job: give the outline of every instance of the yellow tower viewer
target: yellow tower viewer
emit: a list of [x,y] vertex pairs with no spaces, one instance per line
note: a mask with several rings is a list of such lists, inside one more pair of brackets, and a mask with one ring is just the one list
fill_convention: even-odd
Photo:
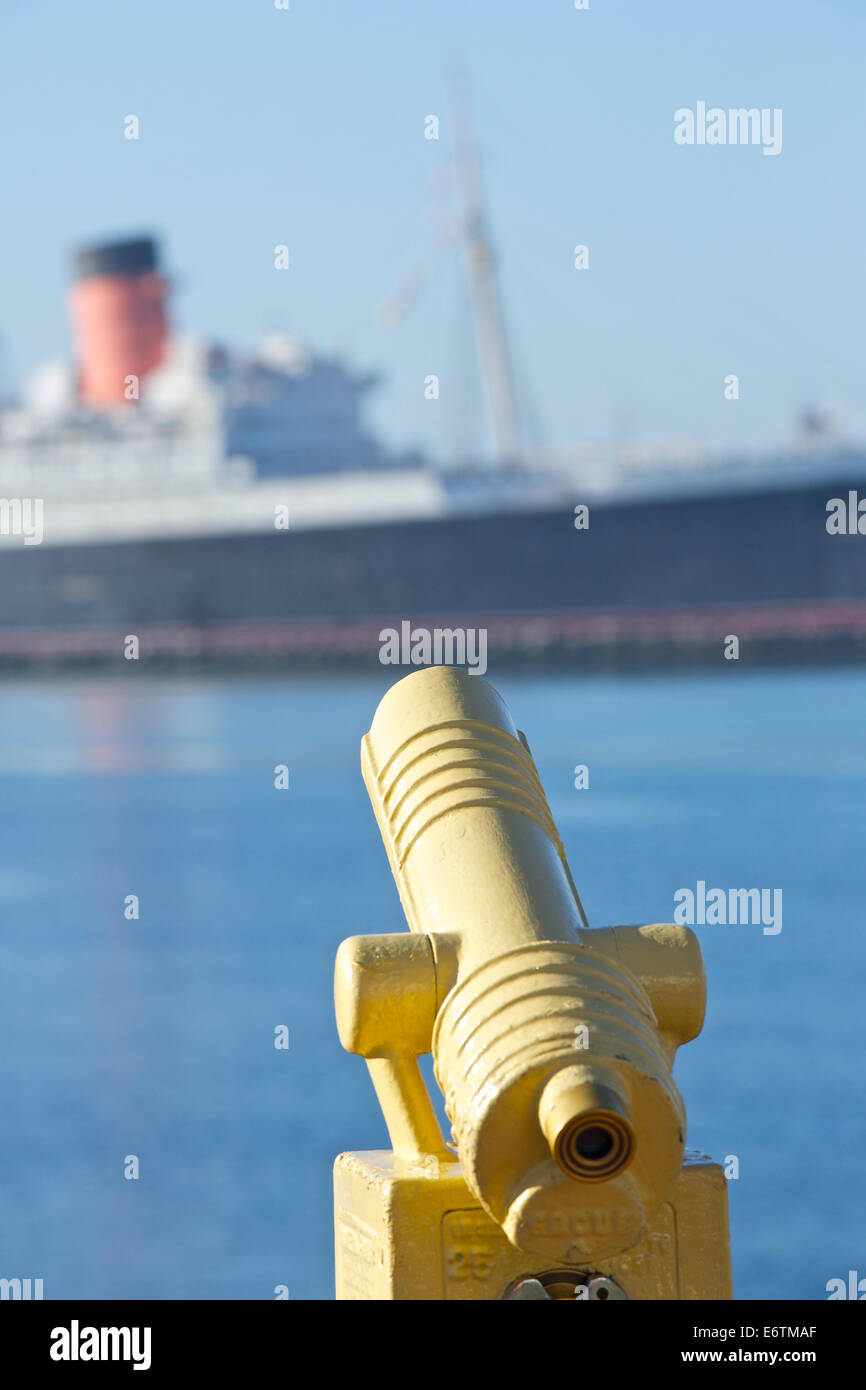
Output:
[[[675,925],[589,929],[527,744],[497,692],[483,679],[449,667],[431,667],[404,678],[383,699],[362,745],[362,769],[411,932],[349,938],[337,953],[335,990],[338,1027],[343,1047],[366,1058],[394,1151],[341,1154],[335,1165],[337,1297],[371,1299],[725,1299],[731,1297],[726,1188],[721,1166],[685,1150],[685,1109],[671,1072],[676,1049],[700,1033],[706,1002],[701,952],[693,932]],[[417,1059],[431,1050],[454,1140],[444,1140]]]

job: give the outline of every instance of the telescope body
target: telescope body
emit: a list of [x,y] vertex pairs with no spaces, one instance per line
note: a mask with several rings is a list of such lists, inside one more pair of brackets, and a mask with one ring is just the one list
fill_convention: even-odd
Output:
[[[709,1231],[720,1253],[710,1284],[716,1291],[681,1296],[730,1297],[725,1183],[719,1167],[702,1158],[684,1163],[685,1109],[671,1072],[676,1049],[699,1033],[706,1003],[701,951],[691,930],[672,924],[590,930],[530,753],[499,694],[486,681],[451,667],[431,667],[408,675],[387,693],[361,746],[363,771],[410,932],[349,938],[338,951],[335,984],[338,1029],[345,1048],[366,1058],[391,1138],[393,1154],[342,1155],[337,1163],[338,1271],[354,1270],[339,1296],[448,1297],[447,1229],[475,1230],[475,1247],[498,1253],[480,1261],[492,1274],[471,1280],[475,1297],[537,1296],[520,1288],[601,1288],[600,1297],[678,1297],[659,1288],[701,1287],[705,1258],[681,1278],[681,1236],[691,1221],[700,1247]],[[417,1063],[430,1051],[453,1135],[445,1140]],[[419,1266],[433,1259],[445,1282],[424,1285]],[[378,1286],[370,1271],[388,1267],[384,1294],[358,1292]],[[627,1269],[625,1293],[610,1271]],[[406,1263],[408,1249],[416,1251],[416,1279]]]

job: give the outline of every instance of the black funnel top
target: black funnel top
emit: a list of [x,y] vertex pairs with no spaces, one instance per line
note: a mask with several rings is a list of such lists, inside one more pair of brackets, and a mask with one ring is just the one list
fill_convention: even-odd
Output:
[[74,261],[76,277],[81,278],[104,275],[137,275],[156,270],[158,261],[156,242],[153,238],[145,237],[109,243],[83,249],[76,253]]

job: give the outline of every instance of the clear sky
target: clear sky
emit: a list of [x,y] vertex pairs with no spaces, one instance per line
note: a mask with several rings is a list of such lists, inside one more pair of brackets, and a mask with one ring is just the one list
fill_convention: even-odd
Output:
[[[434,253],[434,228],[449,200],[448,74],[461,66],[471,81],[523,420],[535,442],[564,445],[623,431],[696,434],[713,446],[758,446],[786,440],[800,405],[833,404],[851,435],[864,437],[864,70],[866,7],[861,0],[592,0],[586,12],[563,0],[292,0],[286,12],[269,0],[2,0],[0,24],[0,164],[4,212],[0,312],[5,377],[17,382],[42,359],[68,352],[64,299],[70,249],[88,239],[153,229],[163,237],[167,266],[179,282],[173,311],[176,327],[247,347],[274,325],[293,328],[315,348],[343,353],[384,378],[372,416],[388,440],[447,453],[486,443],[462,272],[454,252]],[[697,104],[783,109],[782,152],[775,158],[752,146],[677,146],[673,112]],[[411,272],[427,267],[432,282],[399,330],[375,322],[374,306]],[[440,401],[423,399],[426,374],[440,376]],[[589,270],[573,269],[575,244],[590,246]],[[273,269],[277,243],[290,247],[290,270]],[[724,400],[724,377],[739,375],[740,400]],[[424,139],[425,116],[440,118],[440,140]],[[124,117],[140,120],[139,140],[124,139]]]

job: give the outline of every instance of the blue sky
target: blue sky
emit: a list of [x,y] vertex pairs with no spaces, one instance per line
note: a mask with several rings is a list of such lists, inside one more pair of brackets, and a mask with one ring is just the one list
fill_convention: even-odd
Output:
[[[287,12],[267,0],[82,0],[4,0],[0,25],[0,165],[5,206],[0,314],[5,375],[17,381],[43,358],[69,352],[64,303],[70,249],[84,240],[152,228],[163,236],[167,265],[177,280],[176,327],[247,346],[271,326],[292,327],[317,349],[347,353],[357,365],[383,374],[372,417],[387,439],[444,454],[486,444],[461,265],[453,253],[442,256],[431,285],[400,329],[375,323],[373,307],[410,272],[431,262],[431,228],[449,160],[448,74],[459,65],[471,79],[522,415],[534,442],[565,445],[627,429],[642,433],[694,433],[715,447],[769,445],[786,439],[801,404],[834,404],[851,435],[866,436],[863,383],[863,69],[866,8],[853,1],[733,0],[711,5],[685,0],[592,0],[584,13],[569,0],[293,0]],[[701,99],[711,105],[783,108],[783,149],[776,159],[752,147],[677,147],[672,113]],[[729,372],[740,377],[740,400],[725,401],[722,381]],[[590,246],[590,270],[572,268],[574,244]],[[275,244],[290,247],[290,271],[273,270]],[[440,401],[424,400],[424,376],[440,375]],[[428,114],[440,116],[440,141],[423,139]],[[140,118],[140,140],[122,138],[127,114]]]

